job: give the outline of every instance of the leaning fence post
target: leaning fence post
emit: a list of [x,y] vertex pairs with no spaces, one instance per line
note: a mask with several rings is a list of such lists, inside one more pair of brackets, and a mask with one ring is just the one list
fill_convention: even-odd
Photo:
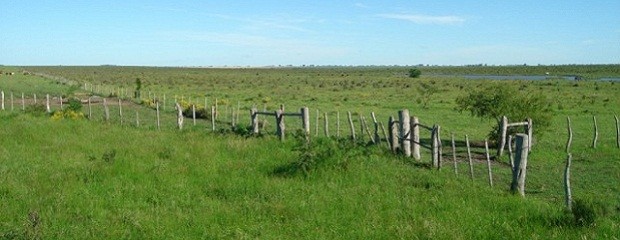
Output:
[[374,112],[371,112],[371,116],[373,121],[374,127],[374,142],[378,144],[380,144],[381,138],[380,140],[379,131],[379,126]]
[[487,163],[488,173],[488,178],[490,187],[493,187],[493,183],[492,170],[490,156],[489,154],[488,141],[489,140],[485,139],[485,150]]
[[408,109],[403,109],[398,112],[399,116],[399,129],[400,131],[398,136],[400,141],[399,142],[402,147],[401,149],[403,153],[406,157],[411,157],[411,143],[410,134],[411,136],[410,127],[410,118]]
[[473,162],[471,154],[470,145],[468,135],[465,135],[466,145],[467,149],[468,159],[470,171],[470,176],[472,180],[474,179],[474,175]]
[[379,122],[379,124],[380,126],[385,139],[386,145],[387,145],[389,149],[390,147],[390,140],[388,136],[385,128],[383,122]]
[[419,125],[419,121],[417,117],[413,116],[412,118],[411,116],[411,132],[412,132],[411,136],[412,142],[411,146],[412,152],[414,159],[419,160],[421,159],[420,150],[420,142]]
[[596,148],[597,144],[598,134],[598,128],[596,120],[596,118],[597,117],[593,116],[594,130],[594,135],[592,144],[592,148]]
[[348,119],[350,127],[351,135],[351,139],[355,141],[356,139],[355,133],[355,129],[353,124],[352,115],[350,111],[347,112],[348,116]]
[[527,166],[529,143],[528,135],[524,134],[516,134],[516,146],[515,167],[513,170],[513,177],[511,187],[511,191],[514,193],[519,192],[520,195],[524,197],[525,195],[525,185]]
[[572,198],[570,182],[570,169],[572,158],[572,156],[569,152],[567,155],[567,160],[564,174],[564,178],[565,198],[565,202],[568,210],[572,212]]
[[506,116],[502,116],[502,118],[500,122],[500,127],[499,129],[500,133],[500,137],[498,147],[497,156],[500,157],[503,155],[504,147],[505,147],[506,137],[508,125],[508,121]]

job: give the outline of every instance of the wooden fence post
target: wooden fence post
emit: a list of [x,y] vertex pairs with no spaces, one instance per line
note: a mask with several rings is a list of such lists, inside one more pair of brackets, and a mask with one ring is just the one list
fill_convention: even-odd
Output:
[[470,145],[468,135],[465,135],[466,145],[467,149],[468,159],[470,171],[470,176],[472,180],[474,179],[474,175],[473,162],[471,154]]
[[156,102],[156,118],[157,128],[158,130],[162,129],[159,127],[161,127],[160,122],[160,111],[159,102]]
[[37,97],[36,92],[35,94],[33,94],[34,102],[35,106],[37,103]]
[[216,112],[217,110],[215,105],[212,105],[211,108],[211,121],[212,131],[214,132],[216,129],[215,121],[217,116]]
[[92,119],[92,112],[91,101],[91,97],[89,97],[87,101],[88,103],[88,118],[89,120]]
[[11,111],[15,110],[14,109],[14,97],[13,92],[10,92],[10,97]]
[[4,110],[5,110],[5,96],[4,91],[0,91],[1,105],[1,109]]
[[500,122],[500,129],[499,127],[500,134],[500,138],[498,143],[497,156],[500,157],[503,155],[503,151],[505,146],[506,137],[508,126],[508,120],[506,116],[502,116],[502,118]]
[[387,145],[389,149],[390,147],[390,140],[388,136],[385,128],[382,122],[379,122],[379,124],[381,128],[383,135],[385,139],[386,145]]
[[379,135],[379,126],[374,112],[371,112],[371,116],[373,121],[374,127],[374,142],[378,144],[380,144],[381,139]]
[[119,97],[118,99],[119,115],[120,119],[120,123],[122,126],[123,122],[123,118],[122,105],[122,101]]
[[511,169],[514,169],[514,159],[513,155],[512,146],[513,140],[512,135],[509,135],[508,138],[507,142],[508,146],[509,157],[509,161],[510,163]]
[[568,137],[566,145],[566,153],[570,153],[570,149],[572,142],[573,134],[572,130],[570,117],[567,117],[567,123]]
[[572,211],[572,198],[570,182],[570,169],[572,158],[572,156],[569,152],[567,155],[567,160],[564,175],[564,180],[565,196],[565,200],[566,206],[569,211]]
[[136,127],[139,127],[140,125],[139,117],[139,113],[136,109],[135,113],[137,114],[135,114],[136,118]]
[[324,132],[326,137],[329,137],[330,133],[329,135],[329,125],[327,112],[324,112]]
[[103,98],[104,115],[105,121],[108,122],[110,118],[108,105],[107,104],[106,98]]
[[253,106],[250,111],[251,116],[251,120],[252,132],[254,134],[258,134],[259,132],[259,128],[257,116],[258,116],[257,111],[257,110],[256,106]]
[[432,166],[435,168],[440,169],[439,155],[439,151],[438,134],[438,126],[434,125],[431,131],[431,141],[432,161]]
[[276,111],[275,112],[276,121],[277,129],[277,134],[279,137],[281,141],[283,141],[285,136],[285,127],[283,117],[283,109],[281,108]]
[[593,116],[594,130],[594,135],[592,144],[592,148],[596,148],[597,144],[598,134],[598,128],[596,120],[596,118],[597,117]]
[[184,116],[183,118],[182,108],[178,102],[175,107],[177,112],[177,125],[179,130],[182,130],[183,126]]
[[319,117],[320,113],[318,108],[316,111],[315,129],[315,137],[318,137],[319,133],[319,125],[320,115]]
[[336,135],[339,139],[340,137],[340,115],[338,110],[337,113],[336,117],[337,117],[336,123],[337,129]]
[[525,184],[527,168],[527,164],[529,149],[528,142],[529,144],[528,135],[524,134],[516,134],[516,146],[515,167],[513,170],[513,177],[511,187],[511,191],[514,193],[518,192],[523,198],[525,195]]
[[23,91],[21,94],[22,111],[25,111],[25,99]]
[[51,113],[50,100],[49,94],[46,94],[46,111],[47,113]]
[[493,187],[493,183],[492,170],[490,156],[489,154],[488,141],[489,140],[485,139],[485,150],[487,163],[488,173],[488,178],[490,187]]
[[399,116],[399,129],[400,131],[398,136],[400,141],[399,142],[402,147],[401,149],[403,153],[406,157],[410,157],[412,156],[411,151],[411,141],[410,122],[410,118],[408,109],[403,109],[398,112]]
[[361,141],[364,141],[364,130],[365,128],[362,114],[358,113],[360,128],[360,132],[359,136]]
[[452,152],[454,168],[455,175],[458,175],[457,163],[456,152],[455,142],[454,133],[452,133],[451,136],[451,142]]
[[302,120],[304,132],[307,138],[310,136],[310,123],[309,108],[307,107],[303,107],[302,109],[301,107]]
[[412,134],[411,135],[412,143],[411,145],[413,158],[417,160],[421,160],[420,149],[420,144],[419,121],[417,117],[413,116],[412,118],[411,116],[411,130]]
[[375,138],[374,137],[370,131],[368,127],[368,125],[364,116],[360,114],[360,119],[362,123],[363,128],[362,131],[362,136],[363,134],[364,129],[368,135],[368,136],[373,144],[376,144]]
[[393,116],[389,116],[389,126],[388,124],[389,131],[389,141],[391,149],[395,154],[398,151],[399,147],[398,135],[399,131],[398,124],[395,120]]
[[196,126],[196,108],[195,104],[192,104],[192,113],[193,125]]
[[348,116],[348,120],[350,127],[351,134],[351,138],[354,142],[356,140],[355,129],[353,124],[352,115],[350,111],[347,112]]
[[527,123],[526,127],[527,131],[526,132],[528,136],[528,152],[531,152],[531,149],[533,145],[533,122],[531,118],[527,118],[529,119],[526,119]]
[[62,96],[63,95],[59,96],[60,109],[62,112],[63,108],[63,100]]

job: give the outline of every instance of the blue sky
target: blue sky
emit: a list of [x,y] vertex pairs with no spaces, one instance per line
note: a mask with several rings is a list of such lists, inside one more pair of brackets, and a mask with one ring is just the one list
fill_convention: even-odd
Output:
[[166,66],[225,66],[312,65],[404,65],[427,64],[438,65],[491,64],[497,65],[518,64],[620,64],[620,1],[578,0],[459,1],[455,0],[433,1],[325,1],[321,0],[307,1],[146,1],[131,0],[117,1],[82,1],[56,0],[52,1],[4,0],[0,12],[0,65],[99,65],[104,64]]

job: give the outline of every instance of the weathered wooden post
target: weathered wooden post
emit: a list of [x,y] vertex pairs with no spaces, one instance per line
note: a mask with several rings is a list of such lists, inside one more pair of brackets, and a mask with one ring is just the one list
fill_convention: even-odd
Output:
[[11,111],[15,110],[14,109],[14,97],[13,92],[10,92],[10,97]]
[[594,135],[592,143],[592,148],[596,148],[597,144],[598,134],[598,128],[596,120],[596,118],[597,117],[593,116],[594,130]]
[[109,113],[109,109],[106,101],[106,98],[103,98],[104,115],[105,121],[108,122],[110,117]]
[[359,136],[361,141],[364,141],[364,130],[365,128],[362,114],[358,113],[360,128],[360,132]]
[[373,121],[374,129],[374,134],[373,136],[374,140],[373,142],[377,143],[375,144],[380,144],[381,138],[380,140],[379,131],[379,126],[374,112],[371,112],[371,116]]
[[277,130],[277,134],[282,142],[283,140],[284,142],[285,133],[284,114],[283,116],[284,111],[282,107],[281,108],[276,111],[275,111]]
[[21,94],[22,111],[25,111],[25,99],[23,91]]
[[564,175],[564,180],[565,198],[565,202],[568,210],[572,212],[572,198],[570,182],[570,169],[572,158],[572,157],[571,153],[567,153],[567,160]]
[[390,148],[390,138],[389,138],[386,130],[384,126],[383,122],[379,122],[379,124],[381,128],[383,135],[385,139],[385,142],[388,148]]
[[324,132],[326,137],[329,137],[330,136],[329,131],[329,125],[327,112],[324,112]]
[[508,138],[508,142],[507,140],[509,155],[509,160],[511,168],[512,169],[514,169],[514,159],[513,155],[512,146],[513,140],[512,135],[509,135]]
[[137,110],[135,111],[136,127],[139,127],[140,125],[139,117],[139,113]]
[[525,185],[527,166],[528,155],[529,151],[528,150],[529,146],[528,145],[529,141],[528,139],[528,135],[524,134],[516,134],[516,146],[515,167],[513,170],[513,177],[511,187],[511,191],[514,193],[518,192],[521,196],[525,197]]
[[399,131],[398,124],[395,120],[393,116],[389,116],[389,122],[388,126],[389,130],[389,141],[392,152],[395,153],[398,151],[399,147],[398,135]]
[[256,107],[254,106],[253,106],[250,111],[251,116],[251,120],[252,132],[254,134],[258,134],[259,132],[259,126],[257,116],[258,116]]
[[506,116],[502,116],[502,118],[499,124],[500,124],[499,128],[500,134],[500,138],[498,143],[497,156],[500,157],[504,154],[503,153],[505,145],[506,137],[508,126],[508,120]]
[[241,102],[237,101],[237,106],[235,118],[235,125],[239,123],[239,117],[240,110],[241,106],[240,108],[240,103]]
[[219,99],[215,98],[214,106],[214,110],[213,110],[215,118],[216,119],[217,119],[219,114],[218,113],[218,100]]
[[1,105],[1,109],[4,110],[5,110],[5,96],[4,91],[0,91]]
[[566,145],[566,152],[569,153],[570,153],[570,149],[572,142],[573,134],[571,124],[570,117],[567,117],[567,123],[568,137]]
[[438,125],[434,125],[431,131],[431,141],[432,161],[432,166],[435,168],[440,169],[439,151],[438,134]]
[[398,112],[399,116],[399,134],[398,136],[400,141],[400,145],[402,146],[401,150],[406,157],[411,157],[411,141],[410,134],[411,136],[410,127],[410,118],[408,109],[403,109]]
[[157,128],[158,130],[162,129],[159,127],[161,127],[160,122],[160,109],[159,102],[156,102],[156,118]]
[[215,119],[217,115],[216,112],[217,111],[215,105],[212,105],[211,108],[211,121],[212,131],[214,132],[216,129],[215,120],[217,119]]
[[234,129],[236,125],[235,118],[235,110],[232,106],[230,107],[231,113],[231,128]]
[[123,118],[122,105],[122,101],[119,97],[118,99],[119,115],[120,119],[120,123],[122,126],[123,122]]
[[420,149],[420,145],[419,120],[417,117],[413,116],[410,121],[411,121],[411,132],[412,132],[411,136],[412,142],[411,146],[413,158],[417,160],[421,160]]
[[301,107],[302,121],[303,125],[304,133],[306,136],[307,139],[310,135],[310,123],[309,108],[307,107],[303,107],[302,109]]
[[175,107],[177,114],[177,125],[179,130],[182,130],[183,126],[184,117],[183,116],[182,110],[183,110],[179,103],[177,103]]
[[456,150],[454,134],[453,132],[451,135],[451,142],[452,152],[454,168],[455,175],[458,175],[457,162],[456,154]]
[[87,101],[88,101],[88,119],[92,119],[92,112],[91,101],[91,97],[89,97]]
[[350,111],[347,112],[348,116],[348,121],[350,126],[351,138],[351,139],[355,141],[356,139],[355,129],[353,124],[352,115]]
[[493,183],[492,170],[490,156],[489,154],[488,141],[489,140],[485,139],[485,150],[487,163],[488,173],[488,178],[490,187],[493,187]]
[[468,135],[465,135],[466,145],[468,157],[469,168],[470,172],[470,176],[472,180],[474,179],[474,175],[473,162],[471,154],[470,145]]
[[196,108],[195,104],[192,104],[192,113],[193,125],[196,126]]
[[35,106],[37,103],[37,97],[36,92],[35,94],[33,94],[34,102]]
[[49,94],[46,94],[46,111],[47,113],[51,113],[50,100]]
[[526,119],[527,123],[526,128],[526,132],[528,136],[528,152],[531,152],[531,149],[533,145],[533,122],[531,118],[527,118],[529,119]]

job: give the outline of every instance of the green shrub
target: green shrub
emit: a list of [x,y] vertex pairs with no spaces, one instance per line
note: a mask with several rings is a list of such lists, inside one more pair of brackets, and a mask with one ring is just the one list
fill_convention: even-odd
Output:
[[420,70],[416,68],[412,68],[414,69],[409,69],[408,73],[410,78],[418,78],[421,74],[421,70]]

